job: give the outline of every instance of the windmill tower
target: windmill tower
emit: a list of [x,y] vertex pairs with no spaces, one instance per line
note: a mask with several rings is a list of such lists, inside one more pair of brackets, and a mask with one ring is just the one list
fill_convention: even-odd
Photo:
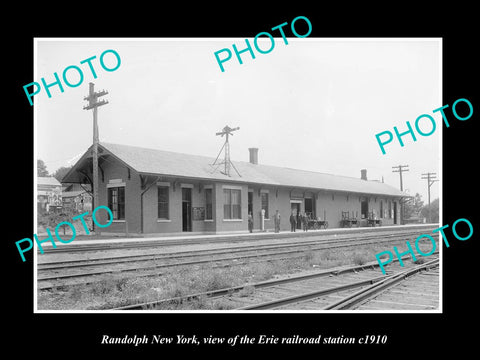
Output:
[[[237,174],[241,177],[240,173],[238,171],[233,164],[230,159],[230,154],[229,135],[233,136],[233,132],[239,130],[239,127],[231,128],[227,125],[221,131],[216,133],[216,135],[221,137],[225,136],[225,141],[217,157],[212,166],[217,165],[214,171],[221,165],[224,165],[224,170],[223,174],[230,176],[230,167],[233,167]],[[223,150],[224,150],[224,158],[221,162],[217,162]]]

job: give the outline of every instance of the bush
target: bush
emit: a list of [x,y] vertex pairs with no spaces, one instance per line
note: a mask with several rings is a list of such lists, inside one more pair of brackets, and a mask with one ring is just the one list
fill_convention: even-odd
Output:
[[364,254],[356,253],[353,256],[353,261],[355,265],[365,265],[363,264],[367,263],[367,258]]
[[227,276],[223,276],[226,274],[222,274],[216,271],[217,272],[211,272],[207,275],[209,275],[205,280],[205,291],[210,291],[231,287],[232,285]]
[[[62,222],[68,222],[75,226],[76,233],[85,233],[84,225],[78,220],[72,220],[73,216],[74,217],[80,214],[78,212],[70,208],[66,207],[57,212],[53,211],[48,213],[38,213],[37,220],[37,225],[49,229],[53,232],[57,225]],[[89,229],[89,231],[93,231],[91,212],[89,214],[83,217],[83,218]],[[63,231],[64,236],[67,230],[71,228],[67,225],[62,225]]]

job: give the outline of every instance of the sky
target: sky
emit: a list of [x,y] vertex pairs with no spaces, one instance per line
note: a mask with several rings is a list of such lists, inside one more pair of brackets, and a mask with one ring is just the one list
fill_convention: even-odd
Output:
[[[276,39],[273,51],[262,55],[253,47],[255,59],[247,52],[241,54],[243,65],[234,56],[223,64],[225,71],[221,71],[213,53],[236,44],[238,49],[246,48],[245,38],[214,38],[196,39],[162,38],[153,39],[37,38],[34,77],[31,81],[52,83],[56,71],[61,79],[64,68],[74,64],[82,69],[84,78],[79,87],[64,86],[63,94],[56,85],[50,88],[51,99],[43,89],[34,97],[36,156],[45,162],[50,173],[62,166],[72,166],[92,143],[92,111],[83,110],[90,82],[94,82],[96,91],[107,90],[109,95],[102,97],[110,103],[98,108],[99,141],[216,157],[225,139],[214,135],[226,125],[240,128],[230,139],[231,159],[239,161],[249,161],[248,147],[259,147],[259,163],[360,178],[360,169],[367,169],[368,180],[382,180],[399,189],[399,174],[392,172],[392,166],[409,165],[409,171],[403,174],[404,190],[411,194],[420,193],[427,203],[427,185],[421,174],[434,171],[440,179],[442,116],[432,111],[442,106],[441,39],[435,38],[368,38],[364,39],[328,38],[288,38],[288,46],[281,37]],[[405,146],[401,147],[396,139],[385,147],[386,155],[382,153],[374,135],[397,126],[400,132],[407,131],[407,120],[414,127],[415,121],[421,114],[430,114],[436,121],[436,131],[430,136],[417,136],[415,143],[409,135],[403,137]],[[100,54],[109,49],[115,50],[122,60],[117,70],[109,72],[104,70],[99,63]],[[96,55],[92,62],[97,75],[95,80],[88,66],[79,62]],[[117,61],[110,52],[104,56],[106,67],[114,67]],[[439,197],[441,182],[431,186],[431,200]],[[70,70],[67,77],[71,83],[80,82],[76,72]],[[432,126],[424,118],[419,125],[427,133]],[[270,48],[270,39],[258,41],[261,49]]]

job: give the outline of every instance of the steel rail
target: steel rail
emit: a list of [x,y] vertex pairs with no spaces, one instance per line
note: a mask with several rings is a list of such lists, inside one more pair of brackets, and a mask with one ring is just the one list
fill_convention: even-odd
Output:
[[[165,253],[149,254],[125,255],[107,257],[103,258],[83,259],[54,261],[50,262],[39,263],[38,268],[43,270],[48,269],[54,269],[74,266],[55,266],[62,264],[72,264],[84,262],[90,262],[100,260],[113,260],[134,259],[144,257],[149,259],[145,260],[154,260],[158,259],[188,257],[204,255],[221,254],[227,253],[271,249],[305,246],[351,241],[353,239],[330,239],[319,242],[320,241],[308,241],[299,243],[279,244],[263,244],[241,246],[229,247],[224,247],[212,249],[203,249],[179,251]],[[360,238],[363,240],[367,240],[373,238],[377,238],[372,236],[367,238]],[[85,264],[81,266],[88,266],[91,264]],[[396,234],[392,234],[391,237],[396,236]],[[124,262],[131,262],[129,260]]]
[[[301,281],[322,277],[361,270],[365,270],[367,268],[378,266],[378,263],[371,262],[373,263],[348,267],[336,267],[338,268],[324,270],[310,274],[293,276],[281,279],[268,280],[255,283],[247,284],[226,288],[204,292],[171,298],[154,301],[128,305],[114,308],[112,310],[138,310],[163,304],[176,303],[181,303],[195,298],[204,297],[217,297],[222,296],[239,291],[247,287],[260,288],[269,287],[277,285]],[[380,280],[385,276],[379,276]]]
[[350,290],[370,284],[372,285],[338,301],[336,303],[326,306],[321,310],[343,309],[366,298],[367,297],[395,284],[409,276],[423,269],[438,265],[438,259],[433,260],[434,265],[432,265],[432,261],[415,267],[416,268],[388,275],[381,276],[373,278],[326,289],[318,290],[288,297],[265,302],[264,303],[251,305],[239,308],[236,310],[260,310],[273,309],[294,303],[302,302],[345,290]]
[[[294,256],[282,257],[270,259],[266,259],[241,262],[235,262],[235,264],[224,264],[216,265],[212,266],[212,269],[229,267],[233,265],[237,266],[248,265],[256,263],[261,263],[267,261],[275,261],[290,260],[294,258],[299,258],[304,256],[304,254]],[[88,281],[79,283],[69,284],[38,284],[38,289],[43,290],[53,288],[60,286],[65,286],[84,285],[93,283],[102,280],[92,279],[92,281]],[[155,272],[153,273],[149,273],[135,274],[135,278],[136,277],[163,276],[165,274],[161,272]],[[377,261],[372,264],[368,263],[361,265],[355,266],[359,269],[365,269],[371,267],[375,267],[379,266]],[[339,267],[339,270],[332,270],[332,273],[327,274],[338,275],[349,271],[347,270],[342,270],[342,267]],[[52,277],[48,279],[45,278],[44,281],[58,279],[54,276],[50,276]],[[77,276],[72,277],[79,277],[88,276],[90,275],[76,274]],[[109,273],[120,273],[120,270],[113,270]],[[398,261],[396,258],[392,262]],[[39,281],[42,279],[38,279]]]
[[[240,256],[226,257],[220,257],[212,259],[193,260],[164,264],[154,264],[143,266],[136,266],[119,269],[104,269],[82,273],[64,274],[55,274],[48,276],[38,277],[37,281],[53,280],[98,275],[111,273],[155,269],[182,266],[189,266],[224,261],[264,257],[269,257],[279,255],[302,253],[306,251],[313,251],[333,249],[337,248],[363,245],[376,244],[393,241],[392,239],[377,241],[358,241],[355,238],[353,243],[333,245],[325,244],[320,244],[316,247],[311,247],[307,249],[301,249],[282,251],[278,251],[273,253],[253,254]],[[93,264],[94,265],[99,266],[102,264]],[[292,244],[293,247],[298,244]],[[270,260],[278,260],[274,258]],[[38,269],[44,271],[46,269]]]
[[[215,243],[227,242],[232,243],[259,240],[259,236],[250,238],[247,234],[242,234],[240,238],[233,236],[229,237],[189,239],[159,240],[137,240],[126,243],[119,243],[113,242],[100,245],[92,245],[84,244],[68,245],[60,247],[47,247],[43,249],[44,254],[55,252],[57,253],[64,252],[80,252],[122,249],[152,247],[179,246],[183,245]],[[293,233],[289,232],[275,233],[269,233],[260,235],[262,240],[280,239],[292,237],[297,238],[316,236],[339,236],[339,238],[348,238],[353,234],[357,235],[366,233],[380,235],[399,231],[390,229],[376,231],[371,228],[360,228],[360,231],[345,233],[346,234],[326,233],[320,230],[311,230],[307,232],[299,232]],[[407,235],[435,228],[434,226],[428,225],[425,228],[399,229],[404,231],[403,234]],[[40,253],[40,248],[36,251]]]
[[279,299],[273,300],[259,304],[250,305],[245,307],[237,308],[237,310],[261,310],[272,309],[294,303],[305,301],[329,294],[351,289],[363,286],[384,280],[385,276],[379,276],[377,277],[363,280],[356,282],[325,289],[315,291],[311,292]]
[[[210,297],[208,298],[218,297],[237,292],[247,287],[253,287],[254,289],[274,286],[277,285],[302,281],[333,275],[337,275],[351,272],[362,271],[370,268],[374,268],[379,266],[378,262],[373,261],[362,265],[348,266],[342,266],[309,274],[293,276],[286,278],[270,280],[255,283],[247,284],[226,288],[204,292],[171,298],[147,302],[132,304],[113,308],[110,310],[142,310],[148,308],[152,308],[159,305],[166,304],[176,304],[185,302],[195,298],[204,297]],[[380,281],[386,277],[385,275],[381,275],[381,276],[365,280],[364,279],[365,284],[356,286],[362,286],[376,281]],[[331,288],[322,291],[334,291],[332,292],[341,291],[341,287],[336,287],[336,291]],[[254,305],[250,306],[237,309],[239,310],[253,309]],[[398,259],[394,259],[392,262],[398,262]],[[401,258],[406,259],[407,255]],[[437,250],[434,254],[438,254]]]
[[[311,247],[314,245],[321,246],[333,243],[333,244],[354,241],[362,241],[378,239],[378,236],[369,236],[369,237],[341,239],[332,239],[321,241],[310,241],[298,243],[280,244],[266,244],[216,248],[217,249],[205,249],[178,251],[166,253],[127,255],[113,256],[101,258],[85,259],[66,260],[38,263],[37,270],[52,270],[69,268],[95,266],[111,264],[141,261],[149,261],[162,259],[173,259],[198,256],[204,256],[235,253],[251,251],[256,251],[298,247]],[[378,243],[392,241],[405,236],[402,234],[389,234],[387,240],[373,241],[370,243]]]
[[435,259],[417,266],[412,269],[409,269],[396,274],[367,288],[363,289],[340,300],[325,307],[324,310],[340,310],[347,309],[374,296],[383,291],[405,280],[409,277],[423,270],[427,270],[431,268],[439,265],[439,259]]
[[[155,269],[182,266],[189,266],[224,261],[244,259],[263,257],[269,257],[277,255],[293,254],[301,252],[304,253],[306,249],[300,249],[296,250],[291,250],[272,253],[257,254],[229,257],[222,257],[211,259],[194,260],[178,262],[166,264],[153,264],[139,267],[137,266],[113,270],[115,269],[103,269],[95,271],[74,274],[57,274],[36,278],[40,281],[62,279],[98,275],[111,273]],[[325,247],[314,249],[316,250],[362,245],[363,244],[355,244],[344,245],[344,244],[335,246]],[[292,258],[291,256],[287,258],[274,259],[267,259],[266,261],[282,260]]]

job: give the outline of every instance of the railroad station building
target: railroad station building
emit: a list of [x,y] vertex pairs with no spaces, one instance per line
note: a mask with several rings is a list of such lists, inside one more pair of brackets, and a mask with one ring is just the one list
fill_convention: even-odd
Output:
[[[253,213],[254,231],[261,229],[261,213],[264,209],[264,229],[268,231],[274,228],[273,216],[277,209],[281,216],[281,231],[290,231],[290,213],[308,213],[312,218],[327,220],[330,228],[341,227],[344,216],[358,219],[358,226],[367,226],[367,219],[373,215],[385,225],[400,224],[400,202],[407,194],[383,182],[367,180],[367,171],[359,169],[359,178],[348,177],[258,164],[258,149],[250,148],[249,161],[231,161],[237,171],[232,171],[229,176],[212,165],[215,159],[207,157],[102,142],[98,145],[99,167],[99,203],[92,206],[106,205],[111,209],[114,217],[113,223],[101,232],[144,234],[169,234],[187,232],[206,234],[240,232],[248,232],[248,212]],[[91,146],[64,177],[62,183],[92,184],[92,148]],[[107,218],[99,220],[107,223]]]

